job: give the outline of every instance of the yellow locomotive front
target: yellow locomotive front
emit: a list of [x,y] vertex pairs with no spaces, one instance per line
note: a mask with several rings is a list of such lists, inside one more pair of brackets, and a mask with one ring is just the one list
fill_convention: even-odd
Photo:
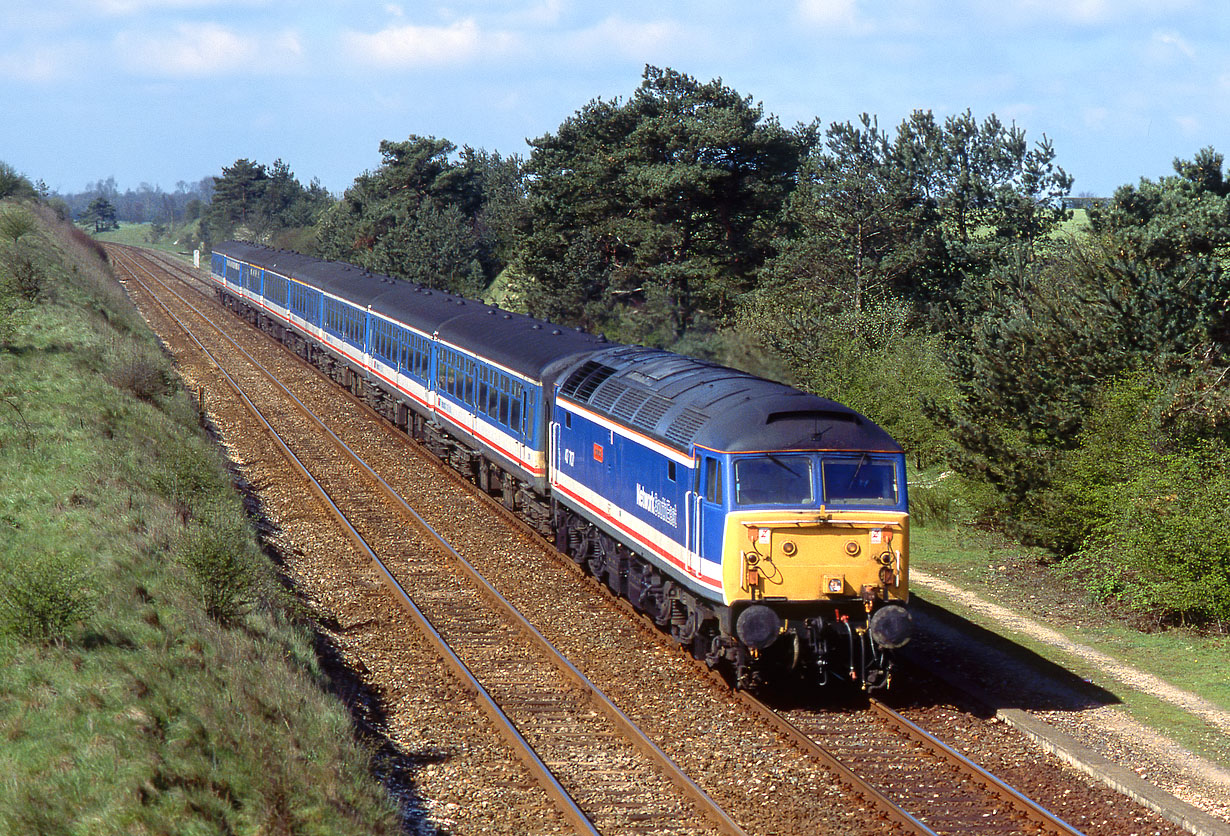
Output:
[[823,680],[833,673],[867,688],[886,687],[891,675],[891,651],[909,641],[910,618],[904,607],[908,600],[909,536],[904,457],[896,453],[802,451],[732,456],[733,490],[724,533],[723,588],[737,636],[755,658],[763,652],[786,656],[797,666],[801,657],[814,664]]

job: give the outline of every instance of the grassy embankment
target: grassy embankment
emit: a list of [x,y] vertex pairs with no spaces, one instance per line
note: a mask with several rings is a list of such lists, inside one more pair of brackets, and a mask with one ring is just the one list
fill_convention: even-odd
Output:
[[169,361],[90,243],[31,208],[0,204],[0,216],[27,217],[14,239],[0,239],[0,265],[12,274],[13,255],[23,255],[41,292],[19,313],[0,361],[0,833],[390,833],[399,831],[397,811],[370,772],[370,753],[355,743],[350,720],[341,704],[327,693],[312,638],[258,547],[221,455],[199,428],[192,402],[179,388]]

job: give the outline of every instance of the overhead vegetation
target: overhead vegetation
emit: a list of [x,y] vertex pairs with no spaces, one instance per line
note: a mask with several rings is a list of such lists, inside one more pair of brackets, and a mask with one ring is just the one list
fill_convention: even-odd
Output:
[[296,179],[289,167],[279,159],[270,167],[241,158],[231,166],[223,168],[222,177],[214,178],[212,199],[200,218],[201,234],[206,246],[238,236],[273,243],[284,243],[278,238],[288,234],[297,239],[286,243],[308,243],[293,235],[293,231],[311,228],[332,202],[326,190],[315,180],[306,188]]
[[325,215],[321,223],[318,250],[321,255],[358,264],[378,272],[470,296],[479,296],[506,265],[515,242],[517,204],[521,197],[522,172],[518,161],[464,147],[456,160],[451,156],[458,150],[450,141],[412,136],[404,142],[383,141],[379,148],[384,162],[375,172],[362,174],[339,202]]
[[739,297],[754,286],[756,273],[770,254],[782,207],[793,186],[800,159],[814,142],[813,128],[784,129],[758,105],[717,80],[705,83],[678,72],[648,67],[643,82],[627,101],[592,101],[553,133],[531,142],[525,233],[516,258],[517,295],[531,312],[634,341],[674,342],[698,322],[722,325],[732,322]]

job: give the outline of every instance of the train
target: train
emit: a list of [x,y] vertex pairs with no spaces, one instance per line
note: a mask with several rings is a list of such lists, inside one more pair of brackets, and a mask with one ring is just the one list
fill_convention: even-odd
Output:
[[723,667],[739,688],[758,689],[789,676],[821,684],[842,679],[868,691],[890,687],[896,651],[909,641],[909,523],[904,450],[885,430],[849,407],[755,375],[650,347],[630,345],[350,265],[232,240],[212,249],[210,274],[221,302],[282,342],[514,511],[587,572],[711,667]]

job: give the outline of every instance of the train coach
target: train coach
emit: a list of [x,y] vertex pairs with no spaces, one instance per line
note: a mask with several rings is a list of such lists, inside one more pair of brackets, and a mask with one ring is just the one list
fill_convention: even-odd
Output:
[[885,431],[860,414],[840,404],[735,370],[650,348],[614,344],[596,336],[338,263],[239,242],[227,242],[213,251],[211,270],[222,302],[286,344],[519,513],[579,564],[712,666],[729,665],[739,687],[758,687],[788,670],[824,681],[835,675],[870,690],[889,686],[893,651],[908,641],[908,524],[904,453]]

